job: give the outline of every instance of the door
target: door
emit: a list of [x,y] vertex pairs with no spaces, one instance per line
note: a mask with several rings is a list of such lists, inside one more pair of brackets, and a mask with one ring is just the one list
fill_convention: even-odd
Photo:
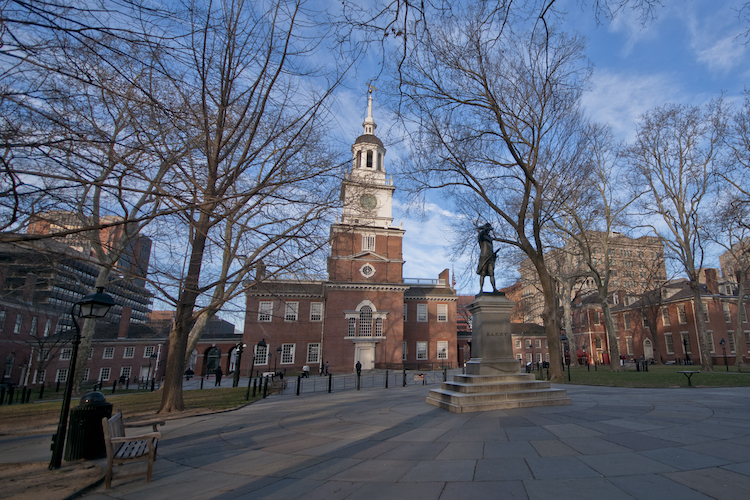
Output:
[[644,353],[644,357],[647,361],[648,360],[654,359],[654,355],[652,343],[649,339],[645,339],[643,345]]
[[354,366],[358,360],[361,364],[363,370],[369,370],[374,369],[374,362],[375,354],[374,356],[375,349],[374,345],[358,345],[355,352]]

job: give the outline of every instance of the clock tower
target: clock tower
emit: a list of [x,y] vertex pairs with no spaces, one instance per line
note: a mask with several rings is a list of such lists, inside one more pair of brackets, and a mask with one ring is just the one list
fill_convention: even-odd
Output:
[[356,139],[352,147],[352,164],[342,183],[341,198],[343,209],[341,220],[331,227],[331,255],[329,259],[329,279],[334,282],[402,283],[402,241],[404,230],[392,225],[392,197],[395,189],[392,178],[387,177],[384,163],[385,149],[382,142],[375,134],[376,125],[372,113],[372,88],[368,95],[367,117],[363,123],[364,133]]

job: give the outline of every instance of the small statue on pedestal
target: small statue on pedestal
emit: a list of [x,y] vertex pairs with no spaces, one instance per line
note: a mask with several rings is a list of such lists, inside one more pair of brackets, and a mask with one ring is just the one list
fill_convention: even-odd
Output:
[[480,253],[477,273],[480,277],[480,293],[483,293],[483,285],[485,277],[489,276],[493,292],[497,292],[494,275],[495,261],[497,256],[493,249],[493,240],[491,235],[492,227],[490,223],[486,223],[482,226],[477,227],[478,233],[478,241],[480,249]]

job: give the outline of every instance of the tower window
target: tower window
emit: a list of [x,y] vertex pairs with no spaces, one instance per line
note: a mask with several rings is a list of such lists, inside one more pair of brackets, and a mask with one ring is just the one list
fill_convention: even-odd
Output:
[[376,239],[374,235],[363,235],[362,238],[362,250],[365,251],[374,251],[375,249],[375,243]]
[[370,169],[373,167],[373,152],[371,151],[367,151],[367,168]]
[[359,326],[359,336],[370,337],[372,336],[372,309],[368,306],[364,306],[360,309]]
[[356,157],[355,164],[355,168],[360,168],[361,166],[361,156],[362,152],[360,151],[358,151]]

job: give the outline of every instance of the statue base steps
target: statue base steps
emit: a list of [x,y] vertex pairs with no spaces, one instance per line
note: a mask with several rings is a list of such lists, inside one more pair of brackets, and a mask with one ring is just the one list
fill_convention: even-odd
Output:
[[426,400],[427,403],[456,413],[460,413],[492,410],[552,406],[570,405],[571,401],[564,389],[552,389],[548,381],[536,381],[534,374],[516,373],[517,374],[475,375],[470,374],[454,376],[454,380],[443,383],[441,388],[431,390]]

